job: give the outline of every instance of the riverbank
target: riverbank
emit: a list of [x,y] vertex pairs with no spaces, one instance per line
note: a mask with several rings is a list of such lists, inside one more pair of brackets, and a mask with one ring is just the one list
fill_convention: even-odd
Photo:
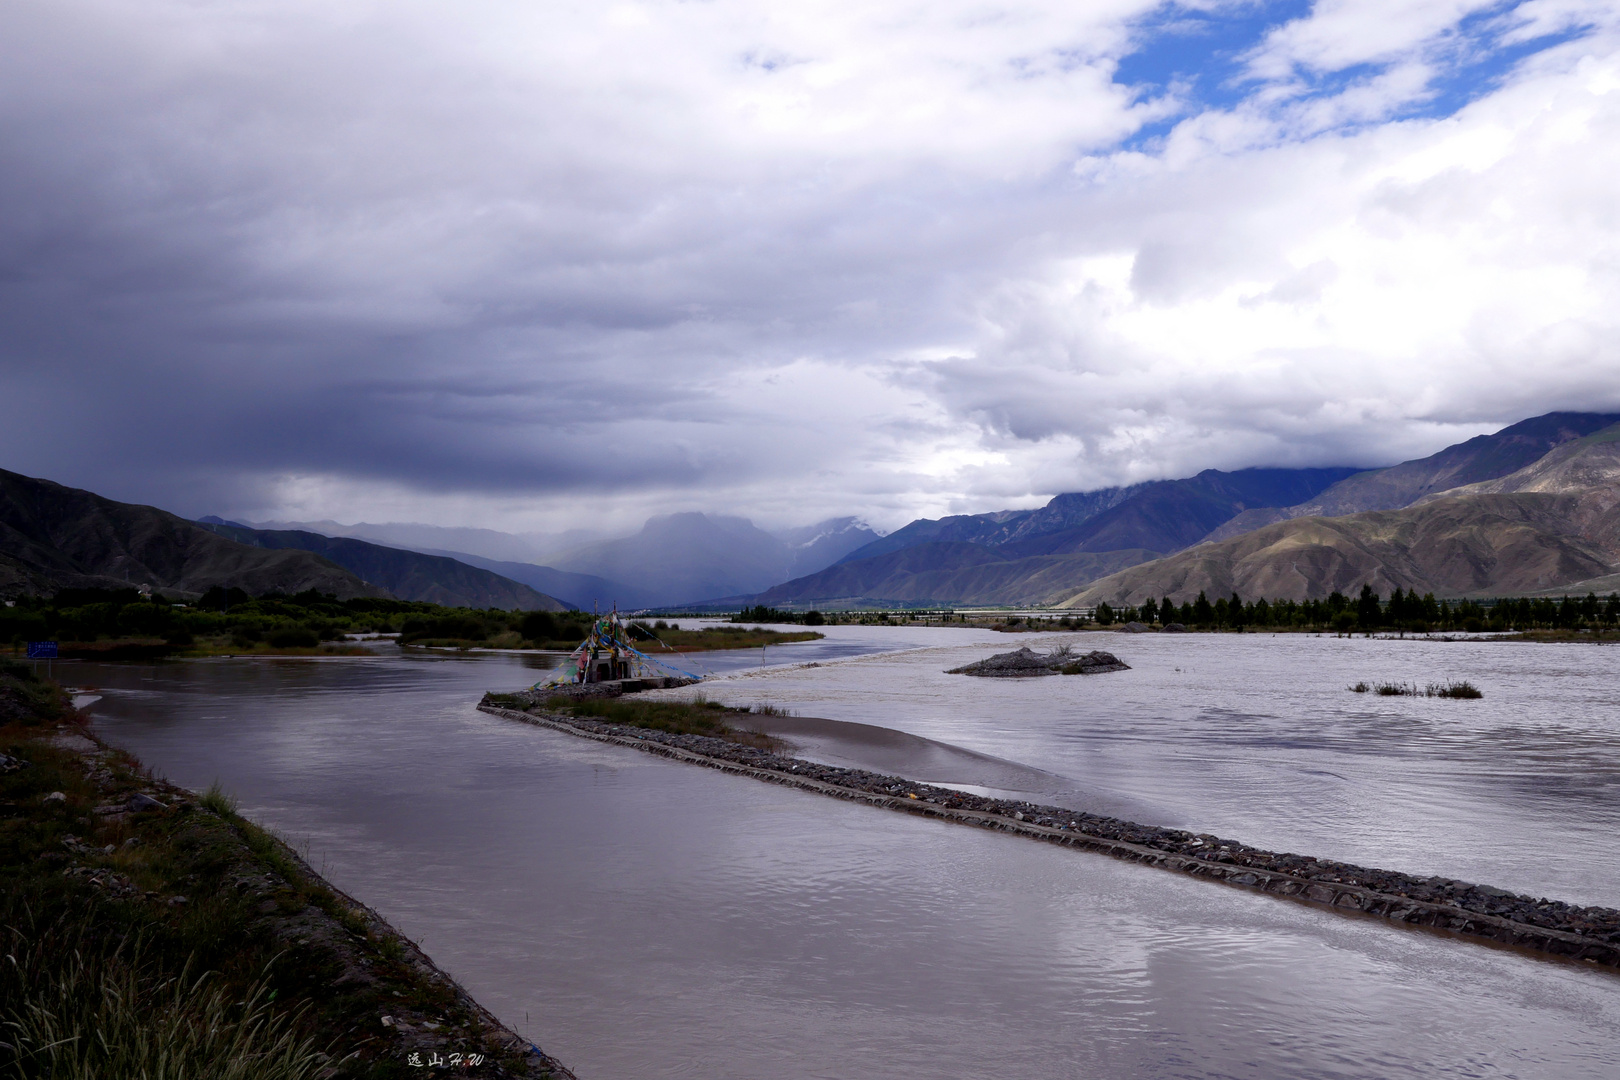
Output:
[[1620,968],[1620,911],[1525,896],[1482,885],[1434,877],[1428,878],[1259,849],[1211,835],[1161,828],[1022,801],[995,799],[867,771],[824,765],[702,735],[663,732],[548,711],[542,706],[520,711],[485,701],[478,708],[491,714],[839,798],[1076,847],[1301,902],[1383,918],[1390,921],[1610,968]]
[[570,1080],[572,1073],[501,1023],[376,912],[326,882],[286,844],[238,814],[231,800],[215,789],[202,795],[155,778],[133,757],[99,742],[42,682],[6,671],[2,698],[29,706],[8,709],[0,735],[0,915],[13,964],[0,974],[0,1019],[11,1025],[3,1055],[25,1075],[102,1076],[149,1074],[158,1055],[201,1075],[251,1061],[254,1076],[287,1080],[424,1076],[448,1070],[472,1077]]
[[[319,645],[277,647],[264,642],[240,643],[226,638],[212,639],[184,645],[148,638],[122,638],[83,642],[64,641],[58,644],[58,659],[97,662],[175,660],[191,659],[362,656],[376,656],[375,651],[346,641],[336,641]],[[14,644],[8,653],[13,661],[28,662],[20,644]]]

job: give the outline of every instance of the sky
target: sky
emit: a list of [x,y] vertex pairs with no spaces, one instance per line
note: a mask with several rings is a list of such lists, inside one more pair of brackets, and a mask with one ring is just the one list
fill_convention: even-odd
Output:
[[424,522],[522,531],[632,531],[647,515],[694,509],[740,515],[774,528],[852,513],[890,530],[915,517],[1039,506],[1054,494],[1222,468],[1391,464],[1552,409],[1620,410],[1620,5],[1579,0],[1090,1],[648,2],[9,0],[0,24],[0,467],[195,516]]

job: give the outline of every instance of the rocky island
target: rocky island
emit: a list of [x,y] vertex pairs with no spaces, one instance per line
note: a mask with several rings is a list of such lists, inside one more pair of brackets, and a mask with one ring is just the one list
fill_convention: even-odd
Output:
[[1088,675],[1127,670],[1129,666],[1110,653],[1098,650],[1077,655],[1071,646],[1064,645],[1047,654],[1038,654],[1027,646],[951,670],[946,673],[995,678],[1020,678],[1077,674]]

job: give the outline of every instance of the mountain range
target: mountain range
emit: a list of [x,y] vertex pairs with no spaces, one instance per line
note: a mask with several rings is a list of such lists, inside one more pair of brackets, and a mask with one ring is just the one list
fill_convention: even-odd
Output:
[[1235,538],[1216,541],[1094,581],[1059,602],[1084,605],[1101,600],[1132,602],[1168,595],[1179,602],[1202,590],[1208,594],[1302,598],[1335,590],[1351,594],[1365,584],[1384,594],[1396,587],[1441,595],[1521,594],[1559,589],[1587,592],[1620,567],[1620,427],[1620,423],[1557,446],[1529,464],[1502,477],[1424,495],[1407,507],[1330,517],[1289,518]]
[[[551,554],[545,566],[528,560],[492,557],[481,552],[529,550],[526,536],[478,529],[451,529],[411,524],[341,526],[334,522],[252,524],[257,530],[371,537],[394,546],[450,558],[491,571],[585,609],[616,604],[626,610],[697,603],[718,598],[750,595],[787,579],[820,570],[879,537],[867,524],[851,516],[791,529],[766,532],[744,518],[689,512],[651,518],[632,536],[586,542]],[[479,553],[442,546],[457,540],[475,541]]]
[[317,554],[399,599],[430,602],[448,606],[508,610],[566,611],[572,605],[500,574],[449,557],[430,555],[343,537],[335,538],[304,530],[258,530],[233,522],[204,518],[197,523],[212,532],[251,547],[274,550],[301,550]]
[[1150,595],[1186,601],[1199,592],[1302,599],[1370,584],[1384,592],[1396,585],[1444,595],[1533,591],[1599,578],[1620,562],[1606,535],[1602,508],[1618,488],[1603,462],[1609,431],[1620,415],[1563,412],[1532,418],[1415,460],[1382,469],[1252,469],[1057,496],[1042,509],[919,520],[850,554],[836,567],[773,587],[751,601],[781,607],[884,605],[1088,605],[1101,600],[1135,602]]
[[83,490],[0,470],[0,594],[12,596],[53,592],[62,588],[120,588],[150,586],[188,595],[202,593],[215,585],[240,587],[254,593],[274,591],[293,593],[312,588],[344,598],[387,595],[387,591],[312,553],[299,550],[269,550],[243,545],[158,508],[116,502]]
[[53,593],[60,589],[149,587],[183,599],[200,595],[215,586],[242,588],[253,594],[315,590],[344,598],[389,596],[464,606],[562,610],[563,603],[482,569],[354,540],[336,540],[310,533],[264,533],[227,523],[196,523],[154,507],[117,502],[84,490],[0,470],[0,597]]
[[485,528],[431,525],[420,523],[367,523],[344,524],[329,519],[312,521],[244,521],[239,523],[251,528],[272,531],[305,531],[331,537],[345,537],[364,540],[386,546],[429,553],[452,553],[457,559],[470,554],[486,560],[530,564],[544,563],[552,555],[577,548],[605,537],[600,531],[578,529],[557,533],[524,532],[510,533]]
[[[43,480],[0,471],[0,596],[75,586],[146,585],[197,594],[216,584],[290,593],[312,587],[341,596],[386,595],[464,606],[545,610],[615,604],[624,609],[753,605],[784,607],[1070,605],[1229,594],[1301,599],[1370,585],[1381,592],[1397,587],[1454,596],[1620,586],[1620,415],[1561,412],[1535,417],[1390,468],[1247,469],[1057,495],[1040,508],[917,520],[884,537],[853,516],[772,533],[741,517],[686,512],[652,518],[636,534],[552,550],[544,564],[519,557],[562,539],[578,541],[587,534],[520,534],[409,524],[343,526],[336,523],[191,522],[152,507],[121,503]],[[364,531],[392,542],[338,534]],[[463,542],[478,553],[437,545]]]
[[1205,539],[1219,540],[1249,532],[1273,522],[1300,517],[1335,517],[1367,511],[1399,509],[1438,493],[1506,476],[1535,462],[1555,448],[1620,422],[1620,414],[1556,412],[1518,422],[1492,435],[1482,435],[1447,448],[1431,456],[1382,469],[1360,472],[1327,488],[1320,495],[1295,505],[1249,510],[1213,530]]
[[1089,492],[1057,495],[1041,509],[919,520],[848,554],[840,562],[852,563],[928,542],[965,542],[991,548],[1008,557],[1086,552],[1097,553],[1136,549],[1158,553],[1173,551],[1202,539],[1211,529],[1252,507],[1270,507],[1306,499],[1361,470],[1350,468],[1292,469],[1255,468],[1232,472],[1207,470],[1192,478],[1150,482]]
[[1056,496],[1042,509],[919,520],[846,556],[836,567],[776,586],[752,599],[754,603],[788,607],[877,605],[1044,604],[1084,583],[1197,543],[1213,529],[1252,508],[1292,503],[1315,496],[1363,470],[1348,468],[1283,469],[1257,468],[1229,472],[1206,470],[1193,477]]

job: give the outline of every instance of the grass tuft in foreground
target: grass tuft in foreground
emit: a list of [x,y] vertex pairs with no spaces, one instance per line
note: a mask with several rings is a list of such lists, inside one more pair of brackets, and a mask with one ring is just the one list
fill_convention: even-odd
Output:
[[210,971],[199,971],[193,957],[174,975],[142,957],[144,941],[86,935],[84,924],[59,916],[55,923],[41,927],[30,917],[23,927],[8,927],[7,956],[0,974],[7,1038],[14,1049],[18,1075],[48,1077],[54,1080],[98,1080],[109,1077],[208,1077],[212,1080],[311,1080],[333,1060],[297,1028],[306,1008],[272,1011],[272,993],[261,979],[239,998]]
[[217,779],[199,798],[200,805],[223,818],[230,819],[236,817],[239,803],[236,798],[226,793]]

